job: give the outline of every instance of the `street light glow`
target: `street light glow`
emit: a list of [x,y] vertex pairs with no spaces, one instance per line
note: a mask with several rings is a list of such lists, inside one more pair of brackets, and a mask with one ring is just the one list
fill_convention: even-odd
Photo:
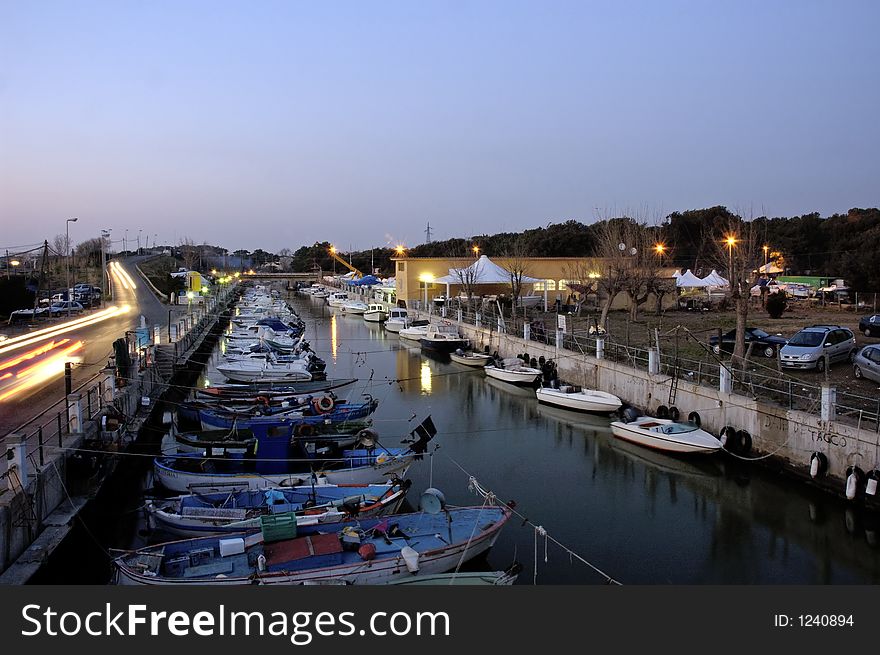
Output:
[[479,246],[475,245],[474,245],[472,249],[476,256],[477,255],[478,255],[480,250]]
[[662,243],[657,243],[655,246],[655,250],[658,254],[662,255],[664,253],[666,246]]
[[728,247],[733,247],[736,243],[737,241],[734,235],[728,235],[725,242]]
[[399,244],[395,247],[395,251],[398,256],[402,256],[404,254],[405,250],[404,246]]
[[337,250],[335,247],[336,246],[331,246],[330,249],[330,253],[332,254],[336,254]]

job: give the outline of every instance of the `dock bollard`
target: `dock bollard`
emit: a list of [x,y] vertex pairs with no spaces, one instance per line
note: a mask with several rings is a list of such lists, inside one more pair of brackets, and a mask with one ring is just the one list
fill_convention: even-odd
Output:
[[600,337],[596,339],[596,359],[600,360],[604,359],[604,338]]
[[722,364],[719,370],[719,390],[724,393],[731,393],[732,389],[732,377],[731,370]]
[[820,416],[822,421],[833,421],[836,417],[836,387],[824,383],[821,388],[821,395]]
[[[74,393],[67,396],[67,402],[70,409],[70,423],[68,426],[68,433],[81,433],[83,430],[83,417],[82,394],[78,393]],[[75,429],[71,427],[75,425]]]

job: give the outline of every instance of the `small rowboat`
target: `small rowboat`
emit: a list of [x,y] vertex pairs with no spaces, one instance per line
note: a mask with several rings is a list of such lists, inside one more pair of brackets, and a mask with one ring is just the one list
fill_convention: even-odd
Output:
[[471,367],[483,367],[492,360],[492,356],[483,354],[470,352],[465,353],[453,352],[450,355],[450,359],[454,362]]
[[578,411],[597,413],[610,413],[618,410],[622,405],[621,399],[615,395],[603,391],[584,389],[578,389],[572,386],[564,386],[559,389],[545,388],[537,388],[536,395],[539,402]]
[[513,358],[494,363],[484,367],[487,376],[507,383],[530,386],[537,384],[542,375],[542,371],[529,367],[523,365],[521,360]]
[[610,424],[615,437],[661,451],[683,454],[698,453],[711,453],[720,450],[722,446],[721,442],[715,437],[692,423],[679,423],[666,419],[662,419],[646,416],[642,416],[628,422],[615,421]]

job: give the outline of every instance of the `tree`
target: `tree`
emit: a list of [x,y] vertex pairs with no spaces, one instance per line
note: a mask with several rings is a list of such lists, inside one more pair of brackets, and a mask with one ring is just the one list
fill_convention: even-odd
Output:
[[195,267],[199,260],[201,252],[201,248],[194,245],[193,239],[185,237],[180,240],[179,248],[178,249],[182,260],[187,270],[194,270]]
[[469,313],[473,308],[473,298],[476,294],[479,277],[477,269],[473,266],[474,260],[471,259],[473,254],[471,247],[465,239],[451,239],[446,246],[446,256],[452,259],[461,259],[461,264],[452,268],[450,274],[456,279],[456,283],[467,296],[467,305]]
[[763,246],[766,241],[766,235],[761,222],[753,220],[745,220],[740,216],[728,212],[728,216],[720,217],[711,225],[706,226],[703,242],[704,249],[708,254],[708,259],[718,270],[726,270],[730,286],[730,297],[734,304],[736,315],[736,334],[732,361],[735,365],[743,361],[745,353],[745,331],[748,319],[750,291],[755,281],[757,268],[763,264]]
[[523,285],[523,280],[529,276],[530,264],[528,243],[525,235],[515,235],[508,239],[502,250],[502,255],[505,260],[505,267],[508,272],[512,302],[511,317],[515,321],[517,314],[517,308]]

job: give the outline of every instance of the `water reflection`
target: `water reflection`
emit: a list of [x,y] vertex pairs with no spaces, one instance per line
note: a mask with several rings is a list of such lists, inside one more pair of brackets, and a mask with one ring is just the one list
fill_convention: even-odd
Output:
[[429,395],[432,390],[432,372],[429,364],[427,360],[421,362],[420,374],[421,392],[424,394]]
[[337,317],[336,314],[332,312],[330,319],[330,336],[331,354],[335,364],[337,360],[338,346]]

